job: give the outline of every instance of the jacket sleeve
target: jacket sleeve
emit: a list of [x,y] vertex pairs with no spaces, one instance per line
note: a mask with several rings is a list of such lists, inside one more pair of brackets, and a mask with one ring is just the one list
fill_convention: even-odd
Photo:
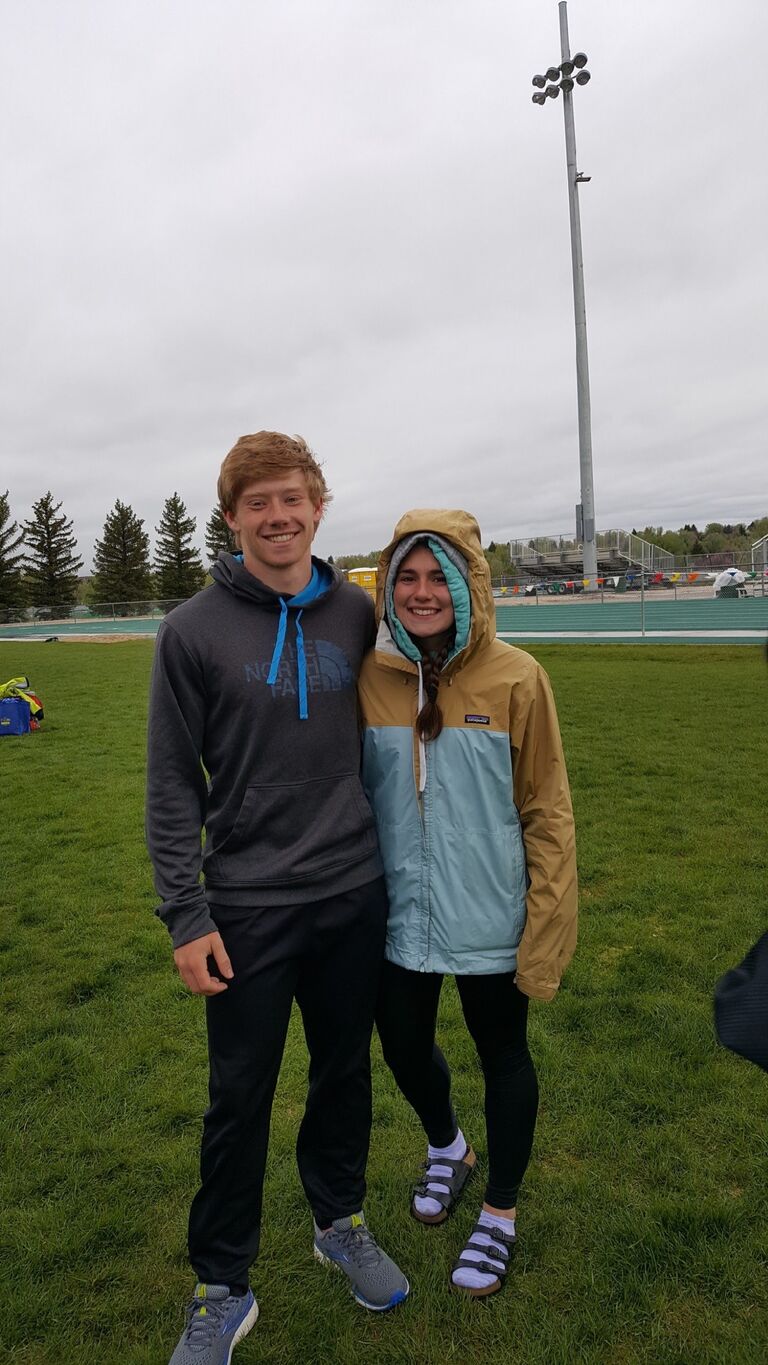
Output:
[[205,690],[201,669],[170,624],[164,623],[158,634],[150,687],[146,814],[147,845],[154,870],[155,887],[163,902],[156,912],[166,924],[176,948],[217,929],[208,908],[201,879],[202,853],[201,841],[207,802],[207,783],[201,760],[205,722]]
[[521,820],[529,880],[526,923],[519,949],[516,982],[523,994],[546,1001],[555,995],[563,973],[575,950],[577,926],[577,879],[574,822],[567,774],[553,695],[547,675],[537,664],[534,677],[524,689],[526,700],[513,695],[510,732],[513,753],[514,798]]

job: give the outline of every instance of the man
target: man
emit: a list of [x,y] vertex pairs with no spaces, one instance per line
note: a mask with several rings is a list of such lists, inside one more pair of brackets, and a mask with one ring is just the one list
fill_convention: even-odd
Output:
[[314,1217],[314,1255],[344,1272],[357,1302],[377,1312],[390,1308],[408,1296],[408,1281],[374,1241],[361,1214],[371,1117],[369,1046],[388,907],[372,817],[360,785],[356,682],[360,662],[374,635],[373,605],[365,593],[311,553],[312,541],[330,496],[321,470],[303,439],[264,431],[240,439],[223,463],[217,488],[222,511],[242,550],[241,556],[222,553],[211,571],[215,583],[170,613],[158,635],[150,697],[147,831],[157,887],[179,974],[192,992],[206,996],[211,1090],[201,1149],[201,1185],[190,1211],[189,1250],[198,1283],[171,1365],[224,1365],[258,1313],[247,1272],[258,1251],[262,1193],[271,1109],[293,998],[300,1007],[310,1057],[308,1097],[297,1143],[298,1170]]

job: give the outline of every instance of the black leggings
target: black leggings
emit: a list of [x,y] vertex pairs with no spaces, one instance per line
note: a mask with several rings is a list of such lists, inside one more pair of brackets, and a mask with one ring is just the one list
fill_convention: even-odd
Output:
[[[506,1209],[516,1206],[518,1190],[530,1157],[538,1107],[538,1084],[526,1037],[528,1000],[515,986],[513,973],[455,977],[466,1023],[476,1047],[484,1076],[489,1175],[484,1198],[493,1208]],[[437,1012],[443,977],[439,974],[413,972],[385,961],[382,976],[376,1021],[384,1056],[401,1091],[419,1117],[432,1147],[447,1147],[454,1139],[459,1128],[451,1101],[451,1075],[446,1061],[435,1041]]]

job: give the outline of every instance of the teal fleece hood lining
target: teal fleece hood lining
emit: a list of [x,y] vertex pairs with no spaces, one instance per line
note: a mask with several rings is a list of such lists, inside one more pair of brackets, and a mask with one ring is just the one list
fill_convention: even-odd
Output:
[[403,538],[392,553],[385,588],[385,615],[393,638],[400,652],[417,664],[421,658],[421,653],[397,617],[394,604],[394,587],[398,569],[412,549],[419,544],[425,544],[434,555],[445,577],[453,603],[455,619],[455,642],[446,664],[466,647],[469,638],[471,622],[471,599],[468,584],[468,564],[461,552],[443,538],[427,532],[418,532]]

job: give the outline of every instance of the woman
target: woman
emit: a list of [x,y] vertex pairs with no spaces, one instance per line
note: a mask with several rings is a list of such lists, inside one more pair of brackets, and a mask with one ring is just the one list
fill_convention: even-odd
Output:
[[454,974],[464,1015],[484,1072],[489,1174],[479,1217],[450,1277],[453,1287],[472,1296],[492,1295],[503,1286],[514,1244],[517,1192],[530,1156],[538,1102],[537,1078],[526,1042],[528,998],[552,999],[575,946],[577,897],[573,818],[555,708],[546,674],[532,657],[497,640],[490,578],[475,519],[462,511],[412,511],[401,519],[379,566],[377,645],[364,661],[359,687],[364,725],[364,783],[376,817],[390,900],[390,916],[377,1024],[386,1061],[425,1129],[428,1143],[425,1174],[412,1193],[411,1212],[419,1222],[433,1226],[447,1219],[475,1166],[475,1155],[460,1129],[451,1102],[450,1070],[434,1038],[443,975]]

